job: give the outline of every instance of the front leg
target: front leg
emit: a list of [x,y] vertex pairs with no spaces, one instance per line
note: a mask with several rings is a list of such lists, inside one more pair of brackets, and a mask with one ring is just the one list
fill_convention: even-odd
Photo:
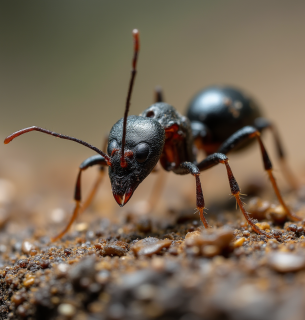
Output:
[[[84,202],[83,201],[82,206],[79,212],[79,214],[81,214],[88,208],[97,192],[105,174],[104,166],[100,165],[99,169],[99,173],[93,186]],[[87,164],[89,162],[91,166],[96,164],[94,163],[97,162],[97,166],[101,160],[102,161],[100,157],[98,157],[94,156],[87,159],[82,163],[80,167],[88,167]],[[103,146],[102,147],[102,151],[106,153],[107,152],[108,138],[108,134],[106,134],[104,138]]]
[[199,177],[200,171],[196,165],[190,162],[184,162],[180,164],[181,169],[186,172],[184,173],[189,173],[193,175],[195,177],[196,181],[196,206],[199,212],[201,220],[206,229],[210,227],[207,221],[204,216],[204,206],[205,206],[200,179]]
[[259,228],[253,221],[246,211],[240,197],[240,189],[231,169],[228,158],[227,156],[221,153],[214,153],[202,161],[198,165],[198,169],[201,171],[207,170],[219,164],[224,164],[226,167],[230,188],[232,194],[235,198],[240,209],[248,223],[256,233],[264,235],[269,238],[272,238],[272,236]]
[[99,155],[95,155],[87,159],[80,165],[75,187],[74,197],[75,203],[75,207],[71,218],[69,222],[63,231],[59,234],[51,239],[52,243],[53,242],[63,237],[67,232],[68,231],[80,212],[81,212],[81,208],[80,204],[81,200],[81,179],[82,171],[83,171],[90,167],[95,165],[99,165],[101,166],[100,175],[101,179],[104,172],[104,166],[107,166],[107,162],[106,162],[105,158]]

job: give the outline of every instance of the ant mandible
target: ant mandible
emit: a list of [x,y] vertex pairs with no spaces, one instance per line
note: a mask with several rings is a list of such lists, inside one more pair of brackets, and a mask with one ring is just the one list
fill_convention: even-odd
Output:
[[[199,176],[200,172],[208,169],[220,163],[225,165],[232,195],[236,198],[237,203],[248,223],[256,233],[272,237],[272,236],[259,228],[251,219],[245,209],[240,197],[240,189],[231,169],[228,158],[225,154],[232,150],[241,141],[256,137],[259,141],[263,157],[265,168],[268,172],[273,184],[277,191],[277,195],[282,199],[271,171],[272,166],[259,134],[257,130],[251,127],[247,127],[238,131],[226,140],[215,154],[211,152],[203,161],[197,163],[194,155],[192,128],[194,132],[194,126],[187,117],[181,115],[169,104],[162,102],[162,95],[157,93],[157,102],[138,116],[128,116],[132,90],[137,70],[136,70],[139,48],[139,33],[137,29],[133,30],[134,48],[131,76],[126,103],[124,117],[114,124],[108,138],[107,154],[99,149],[81,140],[68,136],[60,134],[35,126],[20,130],[7,137],[4,141],[5,145],[22,134],[32,131],[39,131],[63,139],[74,141],[93,150],[98,154],[87,159],[80,165],[75,188],[74,199],[76,203],[72,216],[67,226],[58,236],[54,237],[52,241],[58,240],[67,232],[81,210],[81,176],[83,171],[92,166],[98,165],[102,168],[107,166],[112,188],[113,195],[117,203],[122,207],[128,202],[138,186],[151,172],[160,160],[162,167],[167,171],[171,171],[178,175],[190,174],[194,176],[196,184],[196,205],[205,228],[210,228],[204,216],[204,199]],[[294,220],[301,220],[290,212],[283,200],[281,202],[290,217]],[[88,205],[101,179],[99,179],[85,204]]]

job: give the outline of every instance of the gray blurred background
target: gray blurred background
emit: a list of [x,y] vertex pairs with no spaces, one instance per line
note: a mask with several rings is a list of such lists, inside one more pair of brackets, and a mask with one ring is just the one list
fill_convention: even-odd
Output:
[[[305,102],[304,89],[305,71],[305,43],[304,39],[305,23],[305,1],[286,1],[274,0],[245,1],[241,0],[221,1],[217,0],[115,1],[1,1],[0,6],[0,135],[2,141],[8,134],[25,127],[35,125],[82,139],[96,146],[101,146],[104,135],[123,114],[131,68],[132,48],[132,28],[139,28],[141,38],[141,48],[130,114],[138,114],[152,103],[154,86],[161,85],[164,89],[166,101],[184,113],[188,102],[199,89],[212,84],[231,84],[242,88],[253,95],[261,104],[265,115],[277,124],[294,171],[299,175],[304,172],[305,156],[303,149]],[[32,132],[19,138],[7,146],[0,144],[1,164],[0,175],[17,183],[19,190],[34,183],[34,191],[40,185],[49,185],[51,178],[55,179],[53,186],[65,186],[71,197],[78,166],[84,159],[94,154],[91,150],[72,142],[56,139],[40,133]],[[230,162],[237,178],[241,183],[258,172],[264,178],[258,147],[254,146],[244,153],[230,157]],[[215,190],[224,190],[223,197],[230,193],[223,168],[216,168],[202,175],[204,192],[210,197],[215,196]],[[270,134],[266,134],[264,138],[276,168],[278,168]],[[190,183],[194,188],[192,178],[175,177],[173,181]],[[282,176],[277,172],[278,180],[285,186]],[[149,178],[146,187],[154,180]],[[85,183],[90,184],[90,178],[86,178]],[[110,186],[106,184],[103,188],[109,190]],[[92,170],[87,176],[94,177]]]

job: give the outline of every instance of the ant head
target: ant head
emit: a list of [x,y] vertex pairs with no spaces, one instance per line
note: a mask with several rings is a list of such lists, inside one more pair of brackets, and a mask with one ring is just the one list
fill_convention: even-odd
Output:
[[112,191],[115,199],[120,206],[124,206],[129,200],[137,187],[153,169],[157,163],[161,155],[165,139],[165,133],[163,128],[159,122],[153,119],[149,119],[138,116],[128,116],[131,97],[133,86],[137,70],[136,70],[139,48],[139,33],[137,29],[133,30],[134,46],[134,53],[132,63],[131,77],[125,107],[124,117],[117,122],[112,128],[109,136],[108,145],[108,157],[110,158],[109,175],[112,187]]
[[[165,139],[165,133],[163,128],[157,120],[136,116],[128,116],[127,121],[124,154],[122,154],[123,118],[118,121],[111,129],[108,141],[108,148],[107,152],[111,160],[111,165],[109,168],[109,175],[112,187],[112,191],[115,199],[121,207],[125,205],[131,197],[133,193],[138,186],[154,168],[158,161],[162,152]],[[122,156],[125,160],[125,165],[122,166]]]

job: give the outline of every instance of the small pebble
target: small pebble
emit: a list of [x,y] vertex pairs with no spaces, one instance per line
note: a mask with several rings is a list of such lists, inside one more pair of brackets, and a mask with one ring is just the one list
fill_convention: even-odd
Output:
[[167,239],[163,240],[160,240],[156,238],[150,237],[144,239],[139,241],[135,244],[131,248],[135,255],[138,256],[142,256],[140,255],[147,256],[152,256],[152,255],[160,252],[163,248],[167,248],[171,245],[172,241]]
[[31,250],[35,250],[36,248],[32,243],[28,241],[24,241],[22,244],[22,249],[23,253],[27,253],[26,254],[30,253]]
[[287,215],[285,211],[281,205],[274,206],[274,205],[267,210],[266,214],[266,218],[272,220],[274,223],[279,224],[280,224],[284,223],[287,219]]
[[66,303],[65,303],[58,305],[58,310],[59,314],[60,314],[67,317],[72,317],[75,313],[76,311],[74,306],[70,304]]
[[76,231],[81,232],[87,231],[89,226],[87,225],[89,224],[82,222],[84,223],[78,223],[75,227]]
[[252,218],[260,220],[262,220],[266,218],[266,213],[269,208],[270,208],[270,204],[268,201],[264,201],[257,197],[254,197],[249,200],[248,206],[248,210],[247,210]]
[[[126,254],[128,251],[128,244],[125,242],[120,241],[116,241],[114,242],[108,243],[100,246],[100,254],[103,256],[118,256],[120,257],[126,255]],[[95,245],[97,249],[99,247]]]
[[262,222],[260,223],[256,223],[256,226],[263,230],[265,230],[269,229],[270,231],[270,225],[266,222]]
[[289,224],[287,228],[288,231],[296,232],[297,230],[297,225],[295,224]]
[[284,273],[291,272],[295,272],[305,268],[305,258],[302,256],[290,253],[280,252],[275,252],[271,254],[270,255],[268,261],[270,267],[279,272]]
[[33,285],[35,281],[35,278],[33,277],[29,277],[25,280],[24,280],[23,284],[25,287],[29,287]]
[[234,248],[238,248],[238,247],[242,246],[246,239],[243,237],[242,237],[238,239],[233,243]]

